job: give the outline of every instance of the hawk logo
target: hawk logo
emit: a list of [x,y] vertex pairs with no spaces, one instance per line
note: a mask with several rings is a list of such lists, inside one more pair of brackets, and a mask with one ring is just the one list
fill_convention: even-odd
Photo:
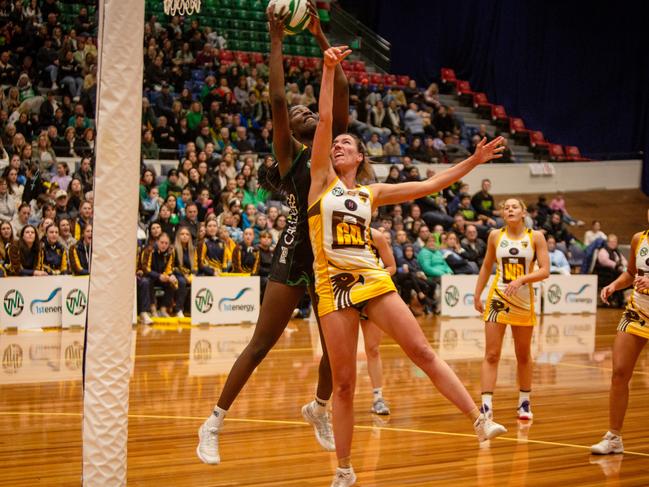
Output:
[[526,249],[527,248],[529,243],[526,241],[522,241],[521,243],[522,247]]
[[337,197],[339,197],[343,195],[344,194],[344,190],[342,188],[338,187],[334,187],[332,190],[332,194]]
[[498,315],[502,312],[509,313],[510,309],[505,303],[501,301],[496,299],[492,299],[490,306],[489,313],[486,321],[493,322],[497,322]]
[[338,309],[349,307],[353,305],[350,297],[353,286],[357,284],[364,284],[365,280],[361,274],[356,279],[352,273],[341,273],[332,277],[331,281]]

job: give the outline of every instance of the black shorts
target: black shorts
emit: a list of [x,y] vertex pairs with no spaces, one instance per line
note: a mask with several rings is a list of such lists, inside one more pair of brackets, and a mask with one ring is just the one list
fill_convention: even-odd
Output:
[[314,258],[308,233],[300,230],[293,235],[285,231],[282,234],[274,251],[273,262],[269,277],[270,280],[291,286],[302,286],[306,287],[311,285],[315,282],[314,278],[313,263]]

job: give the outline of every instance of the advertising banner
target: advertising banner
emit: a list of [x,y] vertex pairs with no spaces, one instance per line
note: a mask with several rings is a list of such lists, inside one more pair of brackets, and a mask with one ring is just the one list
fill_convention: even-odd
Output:
[[597,275],[571,275],[567,276],[559,275],[552,275],[545,280],[543,285],[544,301],[544,314],[560,313],[564,314],[581,313],[596,313],[597,299]]
[[189,376],[209,376],[227,374],[245,347],[251,340],[255,327],[251,325],[235,325],[237,326],[199,327],[192,327],[190,334],[189,367]]
[[61,325],[64,329],[73,326],[85,327],[87,314],[88,296],[89,276],[60,276],[62,306]]
[[[449,275],[442,276],[441,293],[441,312],[442,316],[458,317],[476,317],[480,315],[474,308],[474,295],[475,285],[477,281],[477,275]],[[541,314],[541,284],[536,282],[533,286],[535,297],[535,310],[536,314]],[[491,276],[486,287],[481,297],[484,306],[493,277]]]
[[43,327],[57,327],[61,325],[62,302],[61,293],[61,279],[57,276],[44,276],[35,278],[19,277],[11,277],[0,279],[0,296],[2,300],[2,305],[0,311],[0,324],[3,328],[14,327],[21,329],[35,329]]
[[198,276],[193,279],[191,289],[191,304],[192,308],[191,315],[192,324],[229,324],[256,323],[260,307],[260,286],[259,277],[218,277]]

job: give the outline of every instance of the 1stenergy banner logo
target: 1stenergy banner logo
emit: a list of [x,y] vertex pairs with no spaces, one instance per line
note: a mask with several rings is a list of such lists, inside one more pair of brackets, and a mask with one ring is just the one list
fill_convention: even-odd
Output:
[[229,324],[256,323],[260,306],[260,290],[259,277],[221,276],[216,277],[206,276],[196,276],[192,283],[192,324]]
[[67,276],[44,276],[36,278],[12,277],[0,279],[0,295],[3,301],[0,311],[0,324],[3,328],[8,327],[15,327],[19,329],[35,329],[45,327],[57,327],[61,325],[62,304],[61,291],[61,283]]

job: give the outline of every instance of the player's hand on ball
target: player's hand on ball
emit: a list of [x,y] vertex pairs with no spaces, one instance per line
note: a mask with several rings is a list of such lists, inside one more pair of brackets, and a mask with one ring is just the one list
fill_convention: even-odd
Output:
[[284,25],[285,21],[290,14],[288,11],[283,13],[282,15],[275,15],[275,9],[276,5],[273,3],[269,5],[269,6],[266,12],[268,19],[269,31],[271,38],[282,40],[285,34],[284,29]]
[[334,67],[343,61],[353,51],[346,46],[338,46],[336,47],[332,47],[326,50],[324,54],[324,62],[325,66],[330,67]]
[[317,9],[313,0],[309,0],[307,8],[310,18],[311,18],[307,28],[312,35],[317,36],[321,34],[322,32],[319,14]]
[[502,157],[502,153],[505,149],[504,144],[504,137],[500,136],[488,143],[486,142],[486,138],[483,137],[481,141],[477,145],[473,156],[478,165],[492,160],[500,158]]

